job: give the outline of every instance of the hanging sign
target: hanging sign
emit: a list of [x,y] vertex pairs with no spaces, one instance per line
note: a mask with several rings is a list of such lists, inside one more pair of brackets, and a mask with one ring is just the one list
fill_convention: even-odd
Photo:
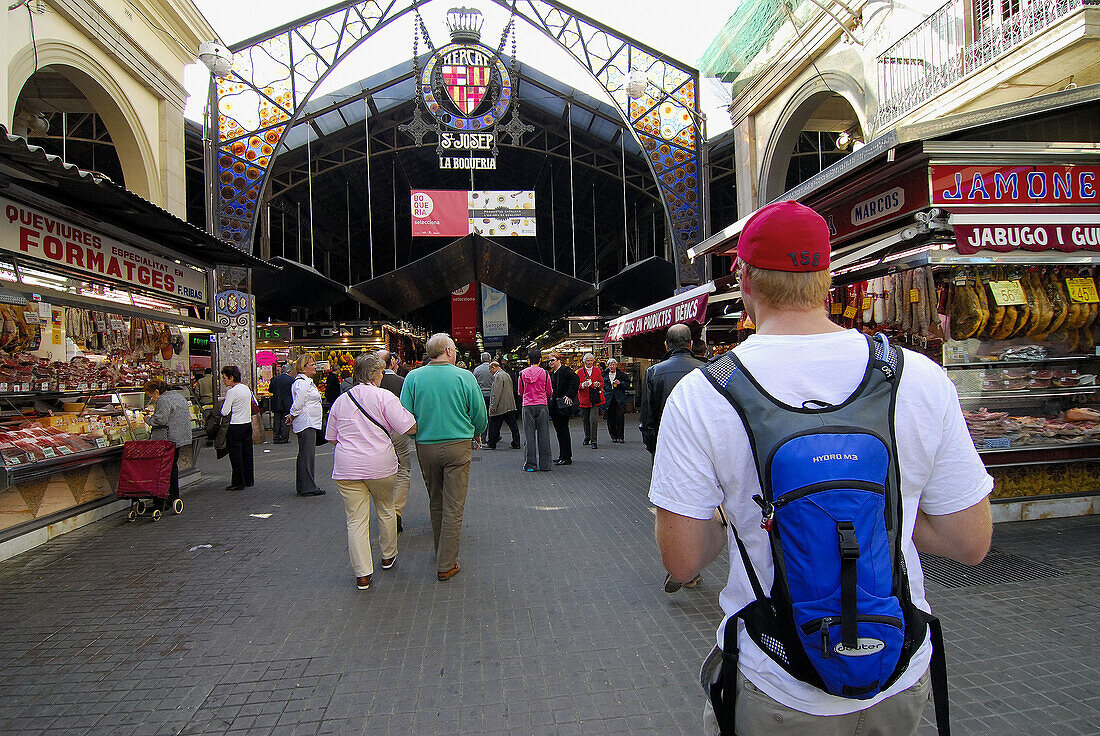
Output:
[[486,339],[499,338],[507,336],[509,332],[509,327],[507,297],[505,293],[485,284],[481,284],[481,304],[483,335]]
[[0,221],[0,248],[35,261],[52,264],[84,274],[192,302],[204,303],[207,299],[205,274],[190,268],[72,224],[41,211],[0,197],[3,217]]
[[535,196],[533,191],[486,191],[412,190],[411,195],[411,213],[412,233],[413,237],[459,237],[474,233],[489,236],[536,236]]
[[983,204],[1026,204],[1031,205],[1064,204],[1093,205],[1099,203],[1098,194],[1100,190],[1100,165],[1011,165],[990,166],[934,165],[929,167],[932,189],[932,205]]
[[1003,224],[995,221],[999,219],[991,213],[989,223],[977,223],[961,222],[952,224],[959,254],[967,255],[983,250],[1006,252],[1018,250],[1041,251],[1054,250],[1069,252],[1082,250],[1091,251],[1100,251],[1100,224],[1090,223],[1081,224],[1066,222],[1071,216],[1062,216],[1063,222],[1022,224]]
[[[447,14],[446,23],[451,33],[451,42],[434,52],[418,75],[417,96],[421,104],[414,109],[412,122],[398,126],[422,146],[425,134],[434,133],[437,137],[438,168],[453,170],[495,170],[497,166],[498,142],[495,128],[512,106],[513,80],[499,53],[479,42],[483,20],[481,12],[471,8],[453,8]],[[501,130],[511,136],[513,145],[520,145],[523,133],[533,131],[534,127],[521,124],[513,108],[511,119]],[[501,41],[501,48],[509,33],[513,34],[512,56],[515,57],[514,27],[508,26]],[[422,110],[427,110],[430,117],[426,122]]]
[[452,292],[451,304],[452,308],[452,337],[456,344],[469,345],[475,344],[477,331],[478,303],[476,283],[471,283]]

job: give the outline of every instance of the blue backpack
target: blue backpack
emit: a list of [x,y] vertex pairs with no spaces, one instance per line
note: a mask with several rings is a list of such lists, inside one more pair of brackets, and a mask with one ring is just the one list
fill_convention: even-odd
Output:
[[761,650],[792,676],[834,696],[868,700],[889,687],[904,673],[930,628],[933,642],[932,681],[940,735],[949,735],[945,663],[939,621],[913,605],[901,549],[902,505],[894,423],[897,384],[902,368],[902,355],[881,335],[868,339],[870,360],[858,389],[839,406],[809,400],[803,407],[789,407],[768,394],[731,351],[700,369],[741,416],[752,449],[763,494],[752,497],[761,508],[761,525],[768,533],[776,572],[770,594],[766,596],[735,528],[733,534],[756,599],[732,617],[725,626],[722,674],[710,694],[723,736],[733,735],[738,619]]

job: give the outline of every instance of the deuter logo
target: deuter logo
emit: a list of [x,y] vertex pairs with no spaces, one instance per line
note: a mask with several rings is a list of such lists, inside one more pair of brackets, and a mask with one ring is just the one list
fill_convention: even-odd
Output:
[[434,203],[430,196],[423,192],[415,192],[412,197],[412,216],[419,218],[427,217],[434,211]]
[[856,647],[852,648],[845,647],[843,643],[839,643],[834,647],[833,651],[840,656],[853,657],[860,657],[875,654],[885,649],[885,642],[872,638],[858,638]]
[[830,461],[858,461],[858,456],[854,454],[829,454],[827,455],[817,456],[812,459],[814,463]]

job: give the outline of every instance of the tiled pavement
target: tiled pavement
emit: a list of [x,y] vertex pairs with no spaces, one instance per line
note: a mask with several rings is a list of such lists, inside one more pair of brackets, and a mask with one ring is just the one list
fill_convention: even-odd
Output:
[[[225,493],[229,467],[205,451],[201,463],[207,479],[185,491],[186,512],[156,524],[111,517],[0,564],[0,734],[696,734],[703,700],[695,682],[698,662],[712,644],[726,560],[716,562],[697,589],[665,595],[646,494],[649,461],[636,432],[628,429],[628,444],[587,449],[575,433],[575,465],[548,473],[522,473],[521,450],[480,451],[472,471],[458,576],[445,583],[436,582],[425,496],[417,469],[395,568],[376,572],[372,589],[358,593],[348,564],[341,500],[333,487],[325,497],[299,498],[293,494],[294,445],[256,447],[257,487]],[[929,583],[930,597],[946,627],[956,734],[1100,734],[1099,520],[1090,518],[999,525],[993,542],[999,549],[1048,563],[1058,575],[1030,582],[947,588]],[[319,478],[331,468],[332,449],[319,450]]]

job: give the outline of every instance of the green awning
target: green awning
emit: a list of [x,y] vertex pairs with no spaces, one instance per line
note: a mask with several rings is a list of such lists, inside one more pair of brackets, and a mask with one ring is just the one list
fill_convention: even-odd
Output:
[[[696,65],[704,76],[716,77],[725,82],[733,82],[774,37],[787,19],[788,10],[783,6],[791,0],[742,0],[724,26],[701,56]],[[796,0],[791,6],[801,4]]]

